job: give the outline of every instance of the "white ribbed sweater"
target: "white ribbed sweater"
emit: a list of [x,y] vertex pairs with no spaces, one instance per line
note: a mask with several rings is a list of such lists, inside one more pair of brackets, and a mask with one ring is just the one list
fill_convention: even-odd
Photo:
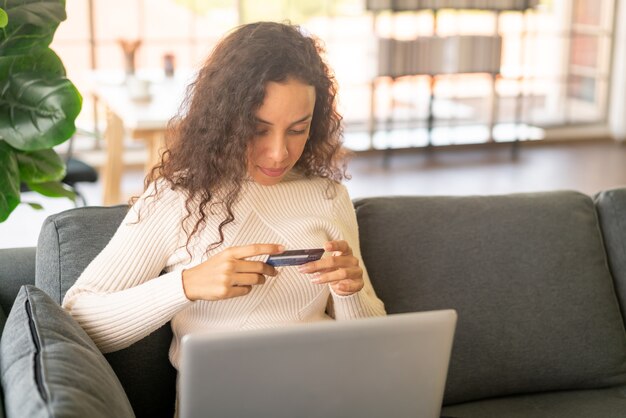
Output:
[[[186,214],[184,192],[170,190],[163,182],[157,182],[160,192],[158,199],[146,197],[154,190],[149,189],[133,206],[107,246],[88,266],[64,297],[63,306],[82,326],[104,353],[124,348],[145,337],[170,320],[174,336],[169,354],[172,364],[178,369],[180,340],[187,333],[204,330],[261,328],[290,323],[335,319],[340,320],[385,314],[383,303],[376,297],[365,270],[365,286],[360,292],[344,297],[335,294],[328,285],[315,285],[294,267],[281,267],[277,276],[267,278],[266,284],[254,286],[248,295],[220,301],[191,301],[186,298],[182,284],[181,272],[207,259],[206,250],[210,244],[218,240],[218,225],[223,219],[219,213],[208,217],[206,227],[190,242],[191,259],[185,247],[188,238],[180,223]],[[345,187],[322,179],[305,179],[293,173],[275,186],[262,186],[250,181],[243,186],[240,200],[234,207],[235,221],[224,228],[225,240],[223,245],[208,253],[209,257],[228,247],[257,243],[277,243],[291,249],[322,247],[327,240],[346,239],[362,265],[355,212]],[[198,219],[194,216],[187,221],[187,231]],[[260,256],[252,259],[265,260],[268,256]]]

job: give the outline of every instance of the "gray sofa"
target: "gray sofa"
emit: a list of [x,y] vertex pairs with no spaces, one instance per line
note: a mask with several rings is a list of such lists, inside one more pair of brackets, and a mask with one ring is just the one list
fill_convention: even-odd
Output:
[[[442,415],[453,417],[543,418],[626,417],[626,335],[623,318],[626,314],[626,189],[614,189],[592,197],[571,191],[493,196],[439,197],[386,197],[355,200],[363,256],[375,288],[390,314],[403,312],[455,308],[459,316],[445,394]],[[50,217],[42,228],[38,248],[0,250],[0,306],[7,315],[21,285],[34,284],[58,303],[88,262],[103,248],[123,218],[126,207],[73,209]],[[172,417],[175,392],[175,372],[166,359],[171,333],[167,325],[145,339],[124,350],[106,356],[137,416]]]

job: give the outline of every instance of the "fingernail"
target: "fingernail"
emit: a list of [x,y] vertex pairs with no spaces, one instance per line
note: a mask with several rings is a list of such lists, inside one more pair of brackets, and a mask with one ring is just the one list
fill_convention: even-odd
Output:
[[298,271],[302,273],[307,273],[309,269],[307,266],[302,265],[297,267]]
[[279,252],[284,252],[285,250],[285,246],[281,245],[279,245],[278,248]]

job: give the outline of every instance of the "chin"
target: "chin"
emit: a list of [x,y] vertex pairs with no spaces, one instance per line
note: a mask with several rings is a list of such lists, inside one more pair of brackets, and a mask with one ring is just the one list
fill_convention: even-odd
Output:
[[254,173],[257,174],[252,177],[252,178],[255,183],[265,186],[271,186],[279,183],[284,177],[286,173],[283,174],[277,177],[271,177],[267,176],[262,173]]

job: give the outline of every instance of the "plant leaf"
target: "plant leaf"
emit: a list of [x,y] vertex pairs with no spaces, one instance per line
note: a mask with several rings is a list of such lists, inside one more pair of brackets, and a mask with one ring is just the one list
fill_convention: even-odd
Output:
[[0,28],[3,28],[7,26],[8,20],[8,16],[6,12],[1,8],[0,9]]
[[55,151],[54,148],[30,152],[17,152],[17,158],[21,182],[32,183],[38,183],[62,180],[66,172],[66,168],[64,162]]
[[21,24],[28,24],[40,27],[48,27],[57,25],[66,19],[65,2],[57,0],[8,0],[6,3],[6,12],[13,19]]
[[11,28],[11,18],[8,25],[0,33],[0,56],[19,55],[25,55],[31,52],[48,47],[53,38],[56,28],[48,29],[32,27],[30,31],[24,29],[30,25],[23,26],[16,28]]
[[23,72],[35,72],[40,74],[44,78],[56,78],[65,76],[65,70],[61,59],[51,49],[47,48],[46,49],[35,51],[31,54],[25,55],[0,56],[0,80],[6,79],[11,75]]
[[65,6],[65,1],[61,0],[4,0],[4,10],[8,16],[8,22],[4,30],[0,31],[0,56],[28,54],[39,49],[48,47],[60,22],[66,19]]
[[69,199],[75,202],[76,194],[73,188],[62,183],[57,181],[58,182],[52,182],[34,183],[26,182],[27,186],[33,191],[45,196],[54,198],[59,197],[64,197]]
[[32,202],[21,202],[28,205],[33,209],[39,211],[44,209],[42,205],[38,203]]
[[18,73],[9,77],[4,81],[0,81],[0,139],[4,139],[14,148],[25,151],[31,151],[48,148],[60,144],[69,138],[76,130],[74,122],[81,109],[82,98],[73,84],[66,78],[45,79],[36,73]]
[[0,222],[4,222],[20,202],[20,183],[17,159],[15,152],[6,142],[0,140]]

